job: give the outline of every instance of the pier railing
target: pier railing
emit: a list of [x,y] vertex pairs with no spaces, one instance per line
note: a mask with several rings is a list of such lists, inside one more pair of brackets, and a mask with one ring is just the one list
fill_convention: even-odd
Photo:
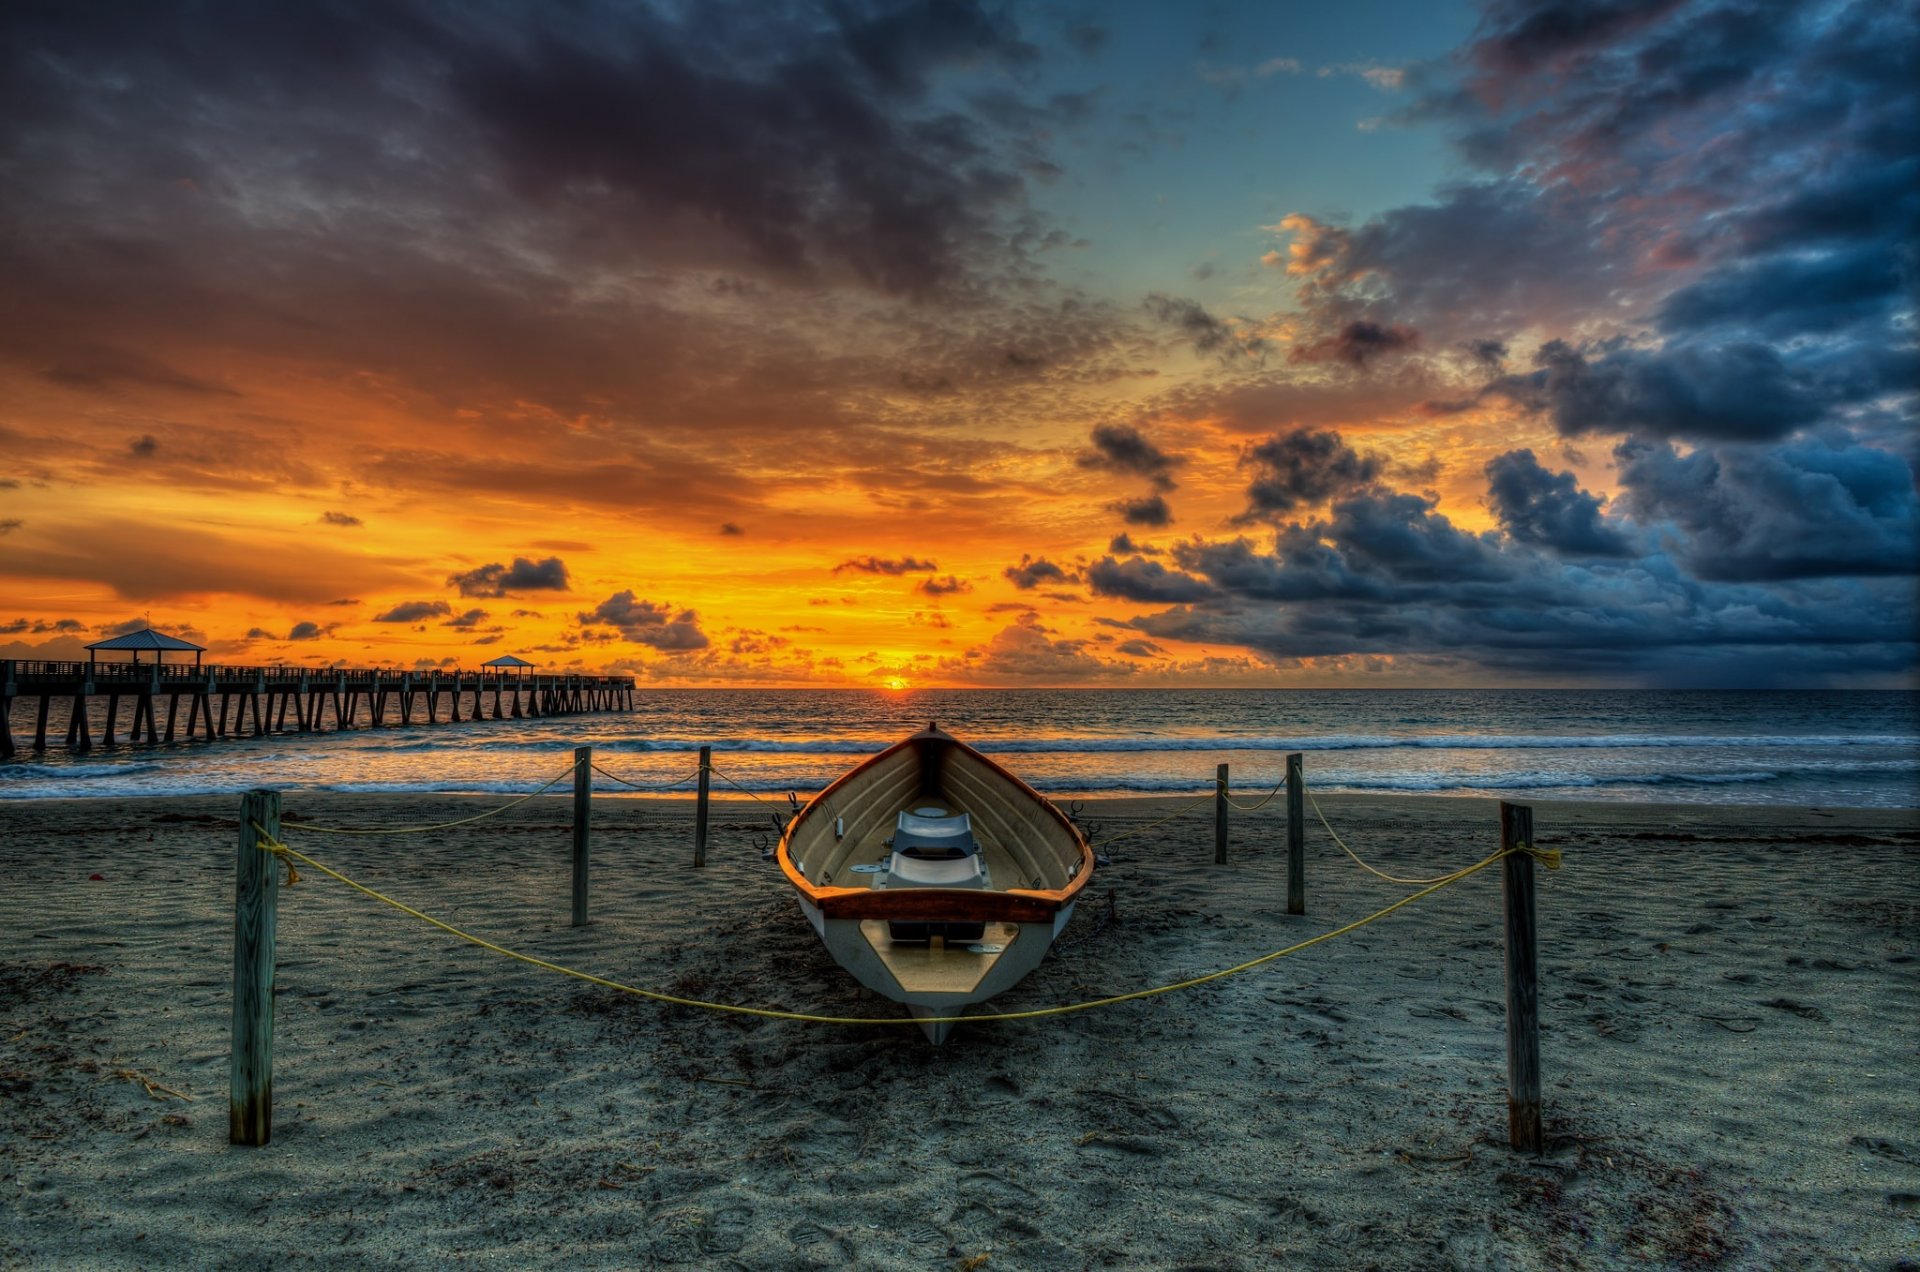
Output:
[[[493,668],[413,671],[387,668],[205,665],[0,659],[0,760],[18,752],[11,716],[19,699],[36,700],[31,727],[33,749],[46,749],[53,700],[66,700],[65,737],[68,750],[91,749],[95,714],[100,715],[105,745],[114,746],[120,701],[128,698],[134,706],[128,741],[173,742],[179,706],[186,700],[186,738],[200,730],[212,740],[230,735],[284,731],[291,711],[296,732],[318,731],[330,720],[333,730],[355,728],[357,711],[364,705],[371,726],[385,725],[389,707],[397,711],[402,727],[414,723],[416,700],[425,707],[426,724],[437,723],[444,694],[450,722],[461,722],[464,703],[471,719],[500,719],[633,709],[634,678]],[[160,697],[166,700],[164,738],[153,705]]]

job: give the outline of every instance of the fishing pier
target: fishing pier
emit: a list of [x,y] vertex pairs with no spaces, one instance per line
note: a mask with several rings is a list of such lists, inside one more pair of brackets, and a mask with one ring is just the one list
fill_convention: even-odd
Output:
[[490,719],[519,719],[634,709],[635,684],[631,677],[528,673],[519,668],[419,672],[377,669],[172,665],[149,663],[0,660],[0,759],[12,758],[18,750],[13,721],[17,702],[34,698],[31,748],[47,749],[51,708],[57,699],[65,705],[64,747],[73,752],[94,747],[93,715],[104,714],[100,745],[116,747],[122,700],[132,707],[124,740],[133,744],[262,735],[274,732],[302,733]]

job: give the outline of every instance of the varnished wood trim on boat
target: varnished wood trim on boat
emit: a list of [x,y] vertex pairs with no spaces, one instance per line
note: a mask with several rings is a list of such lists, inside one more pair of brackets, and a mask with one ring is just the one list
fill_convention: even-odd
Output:
[[1050,922],[1073,898],[1070,893],[919,888],[885,889],[828,887],[811,889],[809,898],[827,919],[885,919],[962,922]]

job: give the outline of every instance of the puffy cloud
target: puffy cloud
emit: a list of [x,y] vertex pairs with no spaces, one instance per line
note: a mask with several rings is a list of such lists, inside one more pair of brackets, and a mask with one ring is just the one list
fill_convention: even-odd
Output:
[[1176,571],[1171,571],[1159,563],[1133,557],[1121,562],[1108,555],[1087,568],[1087,583],[1095,595],[1142,603],[1181,603],[1213,597],[1216,591],[1204,581]]
[[287,639],[291,641],[305,641],[317,639],[330,632],[331,628],[322,625],[312,621],[302,621],[297,623],[290,629]]
[[1019,590],[1031,590],[1046,582],[1067,582],[1070,576],[1062,568],[1044,557],[1036,558],[1024,553],[1019,564],[1005,568],[1003,573]]
[[1618,528],[1602,523],[1602,499],[1578,488],[1572,472],[1549,473],[1528,448],[1501,454],[1486,465],[1490,505],[1505,530],[1518,541],[1569,556],[1625,556],[1632,552],[1627,538]]
[[489,618],[489,612],[480,608],[473,608],[451,618],[441,625],[452,628],[470,630],[476,628]]
[[1108,505],[1109,510],[1115,512],[1128,524],[1156,528],[1162,528],[1171,524],[1173,520],[1172,512],[1164,497],[1158,493],[1148,496],[1120,500]]
[[559,557],[550,557],[537,562],[516,556],[510,565],[492,563],[449,577],[447,585],[456,587],[463,597],[502,597],[519,592],[542,590],[567,591],[570,585],[567,568]]
[[1386,458],[1372,453],[1362,454],[1347,446],[1338,432],[1297,429],[1288,433],[1275,435],[1242,451],[1239,464],[1256,468],[1256,477],[1248,489],[1249,505],[1241,520],[1264,519],[1291,513],[1344,492],[1374,484],[1385,470]]
[[357,527],[364,524],[360,518],[350,514],[334,511],[325,511],[320,518],[321,523],[331,525],[343,527]]
[[638,599],[630,589],[611,595],[592,611],[578,614],[577,619],[583,627],[601,625],[615,628],[629,641],[672,654],[707,648],[711,641],[699,627],[696,612],[690,609],[674,610],[672,606]]
[[871,555],[867,555],[845,560],[833,567],[834,574],[850,571],[896,576],[908,573],[936,570],[938,567],[936,561],[909,556],[898,558],[882,558]]
[[129,441],[129,451],[137,459],[148,459],[157,454],[159,447],[157,440],[150,434],[144,434]]
[[1171,470],[1187,462],[1185,456],[1171,456],[1162,451],[1133,426],[1101,424],[1091,430],[1092,451],[1081,455],[1077,461],[1081,467],[1098,469],[1146,477],[1160,492],[1176,489]]
[[1670,444],[1630,440],[1616,450],[1623,490],[1621,501],[1640,522],[1670,528],[1674,553],[1699,578],[1719,580],[1775,580],[1854,575],[1911,576],[1920,562],[1920,533],[1913,473],[1906,462],[1889,452],[1843,441],[1818,440],[1769,448],[1728,446],[1700,449],[1682,456]]
[[434,617],[448,616],[452,613],[451,605],[443,600],[403,602],[375,616],[372,621],[382,623],[411,623]]
[[1497,379],[1487,390],[1548,414],[1559,432],[1571,436],[1597,432],[1633,432],[1652,436],[1758,440],[1778,437],[1818,421],[1832,405],[1879,393],[1888,387],[1877,378],[1852,386],[1820,381],[1808,368],[1795,366],[1773,346],[1751,341],[1721,346],[1670,345],[1662,349],[1604,348],[1595,358],[1557,339],[1542,346],[1536,356],[1537,371]]

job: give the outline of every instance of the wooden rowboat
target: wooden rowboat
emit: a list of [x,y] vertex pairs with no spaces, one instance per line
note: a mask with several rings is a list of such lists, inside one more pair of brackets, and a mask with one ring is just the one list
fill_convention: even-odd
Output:
[[837,962],[865,986],[908,1007],[932,1042],[942,1044],[953,1026],[935,1021],[1008,989],[1040,963],[1091,877],[1095,859],[1084,835],[1053,804],[987,757],[932,724],[851,769],[802,808],[781,837],[776,857],[806,916]]

